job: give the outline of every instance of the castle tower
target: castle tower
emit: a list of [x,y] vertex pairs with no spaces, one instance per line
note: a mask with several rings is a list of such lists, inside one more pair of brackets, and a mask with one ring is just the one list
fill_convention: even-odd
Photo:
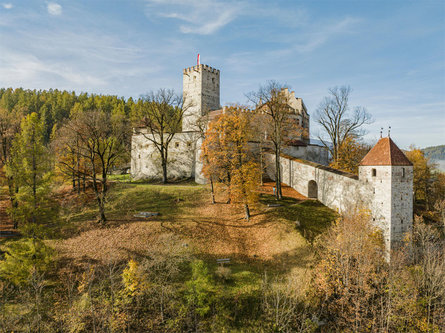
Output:
[[371,200],[371,207],[372,219],[376,226],[382,229],[384,238],[389,255],[390,251],[399,242],[403,240],[404,234],[412,228],[413,220],[413,165],[404,154],[389,137],[381,138],[378,142],[362,160],[359,167],[359,179],[372,187]]
[[184,113],[182,131],[196,131],[196,121],[207,112],[221,108],[220,107],[220,71],[207,65],[199,64],[199,65],[187,68],[183,70],[183,88],[184,104],[187,109]]

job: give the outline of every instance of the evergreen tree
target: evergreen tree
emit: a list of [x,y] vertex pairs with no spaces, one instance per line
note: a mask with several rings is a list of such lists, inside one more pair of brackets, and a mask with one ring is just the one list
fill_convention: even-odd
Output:
[[[18,188],[18,192],[16,198],[18,206],[12,208],[12,213],[15,219],[34,229],[35,226],[51,219],[53,211],[50,199],[51,164],[47,148],[43,145],[44,139],[44,125],[35,112],[22,119],[21,125],[21,132],[13,139],[11,159],[7,166],[7,173],[12,176],[15,181]],[[35,236],[33,231],[29,230]]]

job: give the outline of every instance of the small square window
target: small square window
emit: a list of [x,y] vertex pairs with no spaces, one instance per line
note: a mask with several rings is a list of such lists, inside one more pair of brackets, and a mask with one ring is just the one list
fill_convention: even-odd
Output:
[[187,144],[188,147],[191,147],[191,143],[189,141]]
[[175,145],[176,148],[180,147],[179,146],[179,142],[176,142]]

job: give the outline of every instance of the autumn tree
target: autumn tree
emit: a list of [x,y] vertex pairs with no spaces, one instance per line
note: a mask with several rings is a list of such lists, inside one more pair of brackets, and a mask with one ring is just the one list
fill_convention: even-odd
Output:
[[424,202],[427,210],[430,210],[431,192],[433,181],[433,170],[434,166],[429,159],[425,157],[423,151],[412,146],[410,150],[406,152],[406,155],[413,164],[413,175],[414,197],[417,202]]
[[351,110],[349,103],[351,88],[347,86],[329,88],[329,96],[325,97],[316,111],[316,121],[321,127],[323,131],[323,135],[319,135],[319,138],[323,144],[330,152],[333,162],[337,164],[339,157],[339,153],[346,140],[350,138],[358,139],[364,135],[363,125],[372,123],[372,116],[362,107],[355,107]]
[[338,149],[337,160],[332,160],[330,166],[337,169],[355,174],[358,174],[358,167],[360,162],[363,158],[369,151],[370,147],[352,136],[347,136]]
[[182,122],[184,113],[189,107],[182,97],[175,94],[174,90],[161,89],[156,92],[152,92],[142,97],[140,101],[134,106],[135,110],[133,114],[136,125],[145,127],[146,131],[141,131],[142,135],[155,146],[160,155],[162,170],[162,177],[163,183],[167,183],[168,179],[168,170],[169,146],[175,135],[182,130]]
[[257,200],[257,195],[256,191],[259,184],[258,170],[258,165],[250,154],[248,143],[251,132],[251,115],[250,111],[237,107],[230,107],[215,121],[210,123],[202,147],[203,173],[209,178],[214,179],[218,182],[226,184],[229,190],[229,201],[241,202],[244,206],[246,219],[250,219],[250,210],[249,205]]
[[[98,110],[91,110],[82,112],[73,117],[63,128],[61,133],[65,133],[70,138],[75,138],[78,140],[79,158],[85,161],[86,167],[75,172],[81,172],[92,184],[98,206],[99,212],[98,222],[102,223],[106,223],[105,208],[109,186],[108,176],[112,168],[120,163],[125,157],[126,151],[124,148],[123,136],[125,132],[122,128],[125,124],[114,120],[111,114]],[[69,140],[65,143],[68,151],[70,148],[69,144],[73,142]]]
[[293,111],[289,104],[290,99],[290,95],[285,93],[283,85],[275,81],[270,81],[265,85],[260,87],[258,91],[249,93],[247,96],[251,102],[255,103],[256,112],[261,119],[262,123],[265,127],[262,132],[257,132],[257,134],[266,136],[268,141],[272,143],[272,147],[275,154],[275,171],[276,193],[277,199],[282,199],[280,157],[283,146],[288,138],[304,135],[304,129],[292,118]]
[[315,269],[314,286],[314,291],[320,303],[321,312],[328,321],[332,331],[352,331],[356,332],[369,331],[381,331],[382,329],[374,318],[382,315],[383,310],[380,303],[381,297],[385,291],[387,274],[385,270],[386,263],[384,257],[385,249],[382,234],[371,225],[369,215],[365,212],[355,212],[347,214],[335,223],[320,245],[320,258]]
[[46,222],[51,219],[54,206],[50,197],[51,175],[52,167],[47,148],[43,145],[44,137],[44,126],[36,113],[32,113],[23,119],[21,123],[21,131],[15,138],[12,143],[12,157],[7,166],[7,173],[9,177],[13,177],[14,181],[19,189],[16,198],[19,205],[11,207],[14,218],[26,223],[30,223],[35,226],[38,223]]

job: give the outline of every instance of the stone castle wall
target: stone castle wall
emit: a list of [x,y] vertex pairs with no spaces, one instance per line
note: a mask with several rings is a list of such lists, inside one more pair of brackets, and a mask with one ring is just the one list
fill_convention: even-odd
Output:
[[[316,198],[327,207],[343,212],[353,208],[364,208],[369,210],[373,224],[381,229],[387,249],[388,259],[391,248],[403,240],[404,234],[412,228],[413,220],[413,166],[359,166],[359,177],[330,168],[319,164],[291,157],[283,154],[280,158],[282,182],[290,186],[302,194],[310,198]],[[271,179],[275,179],[275,155],[271,153],[265,153],[266,173]]]
[[[141,179],[154,180],[162,179],[162,170],[160,154],[154,143],[147,139],[152,136],[146,129],[135,129],[132,137],[131,160],[131,174],[133,178],[137,180]],[[169,179],[186,179],[195,177],[196,157],[196,145],[199,135],[195,132],[182,132],[175,135],[169,146],[168,155],[168,166],[167,170]]]
[[[333,209],[340,211],[344,211],[352,207],[364,203],[369,203],[371,199],[369,193],[371,192],[369,187],[361,183],[356,176],[346,173],[315,163],[294,158],[283,154],[280,159],[281,166],[282,182],[290,186],[305,196],[312,198],[316,198],[325,205]],[[267,174],[271,179],[275,179],[275,154],[266,152],[265,157]]]

